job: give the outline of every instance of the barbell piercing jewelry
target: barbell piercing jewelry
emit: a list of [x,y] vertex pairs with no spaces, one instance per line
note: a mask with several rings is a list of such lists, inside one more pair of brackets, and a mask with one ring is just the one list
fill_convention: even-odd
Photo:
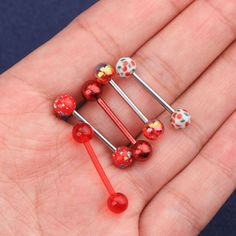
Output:
[[107,114],[112,120],[120,130],[126,137],[131,143],[131,144],[135,144],[136,142],[135,138],[134,138],[125,126],[121,121],[114,113],[109,107],[105,101],[101,98],[102,90],[102,85],[101,85],[97,82],[94,80],[90,80],[85,83],[82,88],[82,94],[85,99],[89,101],[97,101],[97,102],[100,106]]
[[101,98],[102,92],[102,85],[98,83],[98,82],[94,80],[90,80],[85,83],[82,89],[82,94],[85,99],[89,101],[96,101],[111,119],[114,123],[126,137],[131,143],[132,157],[137,160],[140,161],[145,161],[149,159],[151,155],[152,151],[152,147],[151,146],[147,141],[143,140],[136,140],[122,122],[116,115],[103,99]]
[[158,120],[149,120],[134,103],[127,95],[118,85],[112,78],[114,77],[115,73],[115,69],[109,64],[102,63],[98,65],[97,64],[95,71],[96,82],[103,84],[102,85],[109,83],[112,87],[124,100],[131,108],[141,120],[144,124],[143,130],[142,130],[145,137],[149,139],[154,140],[158,138],[164,131],[164,125]]
[[93,130],[91,126],[83,122],[80,122],[74,126],[72,131],[72,135],[75,141],[79,143],[83,143],[85,148],[91,159],[101,179],[109,194],[109,198],[107,200],[107,205],[109,209],[113,212],[118,214],[123,212],[127,209],[128,205],[128,200],[126,196],[122,193],[116,192],[115,191],[105,172],[100,163],[95,152],[90,143],[91,138],[92,140],[93,134]]
[[116,65],[116,71],[120,77],[124,78],[128,78],[132,76],[132,77],[142,85],[159,103],[171,114],[171,123],[174,128],[178,129],[182,129],[188,126],[190,126],[189,125],[191,121],[191,117],[188,111],[187,110],[178,108],[176,110],[171,106],[155,91],[138,75],[136,73],[136,64],[134,60],[132,58],[128,57],[123,57],[118,60],[118,61]]
[[63,119],[72,115],[76,118],[83,122],[88,124],[92,128],[94,132],[97,136],[112,152],[112,162],[115,167],[122,169],[126,168],[132,165],[133,162],[132,151],[129,147],[123,146],[116,147],[104,136],[82,116],[79,112],[75,110],[76,106],[76,102],[74,98],[68,94],[64,94],[59,96],[55,99],[53,106],[54,107],[54,111],[59,118]]

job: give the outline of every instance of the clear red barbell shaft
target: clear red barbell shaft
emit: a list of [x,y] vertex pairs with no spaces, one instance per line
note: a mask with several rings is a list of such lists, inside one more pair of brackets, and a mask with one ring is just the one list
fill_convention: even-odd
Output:
[[132,135],[122,122],[114,113],[111,109],[102,98],[98,98],[97,101],[98,103],[109,116],[117,126],[127,138],[132,144],[135,144],[136,142],[135,138]]
[[115,191],[108,178],[105,173],[105,172],[100,163],[95,152],[94,151],[89,141],[90,140],[92,139],[93,135],[93,131],[91,127],[87,124],[83,122],[80,122],[74,126],[72,131],[72,135],[75,141],[79,143],[83,143],[100,177],[110,196],[109,197],[107,201],[107,206],[108,204],[109,209],[115,213],[121,213],[127,209],[128,205],[128,200],[126,196],[124,194],[115,192]]
[[85,83],[82,88],[82,94],[85,99],[89,101],[97,101],[97,102],[101,107],[108,115],[113,121],[116,125],[132,144],[135,144],[136,142],[135,138],[134,138],[125,126],[101,97],[103,89],[103,88],[102,84],[101,84],[95,80],[90,80]]
[[94,165],[102,180],[107,190],[110,195],[114,194],[115,192],[111,184],[102,167],[90,143],[89,142],[85,142],[84,145]]

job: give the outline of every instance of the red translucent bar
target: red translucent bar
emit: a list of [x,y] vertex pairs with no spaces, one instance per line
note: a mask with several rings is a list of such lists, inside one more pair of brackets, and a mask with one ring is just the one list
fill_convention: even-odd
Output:
[[136,142],[135,138],[132,135],[122,122],[114,113],[102,98],[98,98],[97,101],[98,103],[109,116],[121,131],[127,138],[132,144],[135,144]]

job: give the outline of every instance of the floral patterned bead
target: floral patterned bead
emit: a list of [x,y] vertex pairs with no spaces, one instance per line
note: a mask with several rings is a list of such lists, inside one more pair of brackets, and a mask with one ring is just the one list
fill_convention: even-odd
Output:
[[136,70],[136,65],[135,61],[131,58],[129,57],[122,57],[124,58],[120,58],[116,65],[116,71],[119,75],[120,77],[127,78],[131,76]]
[[176,109],[176,110],[173,114],[172,112],[171,119],[171,123],[173,127],[177,129],[181,129],[185,128],[189,125],[191,121],[191,117],[188,111],[184,109]]

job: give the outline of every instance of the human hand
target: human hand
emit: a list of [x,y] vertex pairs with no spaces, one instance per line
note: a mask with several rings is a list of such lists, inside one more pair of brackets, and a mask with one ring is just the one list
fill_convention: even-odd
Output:
[[[236,120],[235,112],[236,100],[236,82],[235,78],[236,50],[235,38],[236,34],[236,2],[215,0],[203,1],[143,0],[139,1],[131,0],[126,1],[102,0],[77,18],[62,32],[2,75],[0,81],[1,105],[0,118],[0,162],[1,218],[0,231],[3,236],[14,235],[22,236],[35,235],[59,236],[112,235],[197,235],[235,189],[236,178],[235,174],[236,166],[235,150]],[[106,207],[106,193],[83,147],[72,141],[71,134],[72,126],[56,118],[52,110],[52,104],[56,96],[62,93],[69,93],[78,98],[81,86],[85,81],[93,76],[93,68],[100,62],[115,63],[119,57],[131,55],[138,63],[137,72],[168,101],[175,107],[182,107],[188,109],[192,116],[192,123],[189,128],[179,131],[170,127],[168,115],[135,81],[126,79],[117,81],[149,118],[158,117],[165,123],[165,134],[153,146],[153,157],[145,163],[136,163],[129,169],[123,170],[115,169],[111,162],[111,152],[96,139],[92,143],[106,172],[117,190],[126,194],[129,199],[129,208],[122,215],[113,215]],[[125,139],[111,122],[105,122],[104,113],[95,103],[88,103],[80,110],[90,122],[101,130],[116,144],[125,144]],[[133,134],[138,135],[142,125],[134,114],[112,89],[106,88],[103,98],[111,105]]]

